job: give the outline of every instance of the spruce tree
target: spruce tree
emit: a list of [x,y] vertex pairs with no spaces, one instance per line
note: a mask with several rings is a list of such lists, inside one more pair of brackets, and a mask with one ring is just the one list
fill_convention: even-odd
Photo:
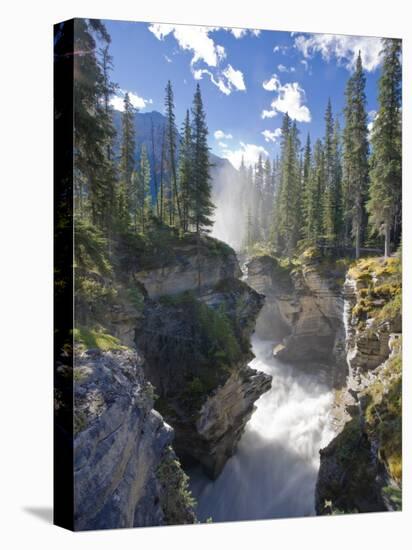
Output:
[[322,234],[322,221],[323,217],[322,200],[324,188],[325,174],[324,149],[321,140],[318,139],[315,143],[313,154],[313,164],[309,172],[308,184],[306,196],[306,236],[310,243],[315,244],[317,243]]
[[113,122],[113,110],[110,104],[111,97],[116,93],[117,85],[112,82],[110,78],[110,74],[113,68],[113,62],[112,57],[109,52],[109,43],[99,50],[100,58],[99,62],[102,74],[102,95],[104,114],[102,118],[103,127],[106,135],[106,148],[105,157],[100,168],[102,169],[101,199],[101,208],[100,208],[102,223],[109,239],[109,247],[113,231],[116,214],[116,207],[117,171],[113,151],[114,141],[116,133]]
[[118,197],[119,218],[121,218],[124,224],[129,218],[132,212],[133,202],[133,191],[132,177],[135,166],[135,128],[134,124],[135,110],[130,100],[129,94],[127,92],[124,98],[122,115],[121,119],[122,135],[120,151],[119,171],[120,173],[120,183]]
[[362,65],[361,55],[359,51],[354,74],[349,80],[346,93],[347,99],[345,110],[345,121],[344,144],[345,152],[344,156],[345,168],[345,214],[351,228],[351,233],[354,240],[356,258],[360,257],[360,249],[366,225],[366,219],[365,204],[368,191],[369,169],[368,162],[369,148],[367,124],[365,85],[365,77]]
[[[171,81],[169,80],[166,87],[165,105],[166,117],[166,139],[168,155],[168,159],[170,168],[170,184],[171,186],[169,194],[169,221],[171,225],[180,225],[182,217],[181,218],[180,198],[179,198],[176,161],[176,156],[177,152],[176,141],[178,135],[175,121],[174,106],[174,96]],[[177,215],[177,224],[175,219]]]
[[311,198],[310,194],[312,190],[310,186],[312,173],[312,155],[310,134],[308,132],[304,153],[302,175],[302,200],[303,232],[303,236],[306,240],[310,240],[310,232],[309,228],[310,222],[310,214]]
[[287,153],[291,128],[291,120],[287,112],[285,114],[282,121],[282,131],[280,143],[279,180],[276,191],[273,227],[273,242],[275,249],[279,252],[283,252],[285,245],[285,221],[289,213],[285,211],[283,202],[288,190],[284,190],[285,182],[287,178],[286,168],[287,160]]
[[334,123],[330,98],[328,102],[325,115],[324,159],[325,179],[324,185],[323,206],[323,221],[322,219],[323,234],[327,242],[331,243],[335,241],[335,206],[334,173],[333,141],[334,137]]
[[[277,215],[278,231],[284,248],[284,252],[290,257],[293,253],[299,237],[301,220],[299,211],[300,197],[300,185],[299,154],[300,146],[298,136],[298,132],[295,121],[289,130],[282,135],[286,135],[282,151],[282,177],[280,191],[278,201],[278,210]],[[287,119],[285,125],[285,129],[288,124]]]
[[333,171],[332,180],[334,211],[334,227],[335,243],[338,243],[342,234],[342,227],[343,223],[342,218],[342,162],[340,125],[338,119],[335,119],[332,147]]
[[272,166],[270,159],[266,159],[263,168],[263,190],[262,213],[262,228],[263,238],[266,242],[269,237],[270,226],[270,222],[273,216],[274,185],[274,181],[273,177]]
[[185,233],[189,229],[190,209],[191,186],[193,183],[192,175],[193,163],[193,151],[192,134],[189,109],[187,110],[185,120],[182,129],[182,136],[179,159],[179,185],[181,200],[181,215],[182,229]]
[[110,38],[105,27],[100,20],[82,19],[76,19],[74,25],[74,50],[82,53],[74,57],[74,116],[75,212],[77,216],[88,219],[101,228],[105,228],[108,224],[107,201],[112,194],[114,185],[113,168],[107,158],[107,147],[114,134],[111,118],[105,108],[104,98],[110,93],[111,85],[102,72],[102,67],[96,52],[97,40],[106,48],[110,43]]
[[211,198],[210,165],[209,158],[209,150],[207,141],[208,131],[206,123],[206,117],[203,105],[199,83],[197,85],[192,108],[192,129],[193,151],[193,165],[192,184],[189,191],[190,215],[190,220],[197,234],[209,231],[213,223],[212,216],[214,208]]
[[401,50],[401,41],[394,39],[385,39],[383,45],[383,63],[382,72],[379,82],[379,93],[378,97],[379,107],[373,128],[371,140],[372,145],[370,198],[367,207],[374,230],[385,236],[385,256],[389,256],[391,249],[391,231],[395,225],[397,213],[401,213],[402,173],[402,156],[401,139],[402,135],[401,104],[401,84],[402,72],[400,60]]
[[137,203],[138,221],[142,235],[146,232],[152,209],[152,199],[150,189],[150,182],[151,176],[150,169],[150,165],[145,145],[142,145],[139,167],[139,171],[137,179]]

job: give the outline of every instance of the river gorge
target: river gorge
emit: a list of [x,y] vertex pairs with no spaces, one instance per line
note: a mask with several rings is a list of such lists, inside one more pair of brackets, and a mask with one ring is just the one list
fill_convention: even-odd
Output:
[[251,366],[272,376],[272,387],[255,403],[256,410],[247,425],[234,456],[230,458],[216,481],[211,481],[199,471],[190,472],[192,491],[198,503],[197,514],[200,521],[205,521],[210,517],[215,521],[250,520],[315,515],[315,488],[319,463],[319,450],[328,444],[334,434],[330,416],[333,400],[333,393],[327,385],[319,381],[316,375],[304,372],[298,367],[280,361],[273,356],[273,342],[262,340],[256,336],[252,339],[254,356]]
[[[210,237],[169,238],[162,250],[140,249],[126,256],[119,245],[118,266],[111,280],[101,280],[101,285],[116,292],[104,315],[105,328],[120,344],[108,350],[79,348],[75,370],[75,492],[78,529],[262,519],[397,509],[383,489],[398,489],[396,441],[384,448],[369,408],[378,392],[392,392],[400,377],[396,366],[401,350],[401,327],[399,314],[370,330],[377,314],[362,313],[366,292],[370,292],[372,301],[383,284],[393,283],[397,259],[361,260],[350,269],[348,263],[308,251],[292,263],[265,254],[243,259],[243,271],[231,246]],[[98,307],[79,300],[78,310],[85,323],[103,322]],[[378,400],[372,404],[382,417],[386,414]]]

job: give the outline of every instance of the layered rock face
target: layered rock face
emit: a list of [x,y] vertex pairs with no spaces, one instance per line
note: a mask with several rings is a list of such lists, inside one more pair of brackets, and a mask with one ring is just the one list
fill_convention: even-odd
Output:
[[263,297],[235,277],[240,272],[233,252],[231,276],[220,280],[213,286],[207,285],[192,293],[192,284],[186,290],[190,292],[163,297],[159,300],[146,300],[143,320],[136,330],[136,340],[146,359],[145,373],[154,385],[159,398],[156,405],[175,429],[176,435],[174,448],[185,465],[200,463],[210,477],[216,478],[233,452],[254,409],[254,402],[271,386],[271,377],[248,367],[248,363],[253,357],[250,350],[250,338],[258,314],[263,304]]
[[106,352],[90,350],[77,355],[74,372],[75,426],[74,457],[75,522],[75,530],[98,529],[188,523],[195,523],[195,517],[190,496],[187,489],[187,478],[181,468],[171,447],[173,440],[173,430],[153,408],[153,387],[146,381],[142,368],[142,360],[136,353],[128,350]]
[[277,339],[280,343],[275,350],[278,357],[285,360],[298,361],[327,361],[333,359],[343,363],[344,347],[344,328],[342,323],[343,303],[340,284],[336,282],[341,275],[332,269],[327,270],[316,261],[305,261],[298,269],[282,268],[274,257],[262,256],[251,259],[247,266],[247,281],[252,287],[267,296],[261,324],[257,325],[257,331],[265,338]]
[[173,295],[192,290],[197,291],[201,289],[212,288],[221,281],[230,278],[237,278],[242,275],[234,252],[230,247],[212,239],[203,237],[198,239],[194,236],[181,243],[177,242],[173,247],[173,255],[168,258],[159,257],[150,268],[138,269],[134,272],[134,278],[143,285],[150,298],[155,299],[165,295]]
[[[188,523],[195,521],[185,475],[177,458],[185,464],[200,463],[211,478],[217,477],[234,450],[254,409],[254,402],[271,386],[271,377],[247,366],[252,358],[250,338],[265,298],[238,279],[241,273],[234,251],[224,243],[208,237],[188,235],[181,238],[168,229],[163,237],[158,235],[147,242],[139,238],[119,242],[114,249],[111,272],[95,282],[93,274],[88,274],[83,288],[93,288],[90,298],[85,292],[77,297],[82,329],[79,333],[83,350],[91,347],[88,341],[102,342],[113,351],[88,350],[79,356],[76,371],[76,529],[86,529]],[[123,347],[138,349],[138,359]],[[98,282],[99,300],[95,297]],[[167,425],[153,407],[163,415]]]
[[402,326],[400,302],[401,282],[400,261],[396,258],[359,261],[357,265],[349,271],[345,284],[345,310],[347,334],[347,358],[349,369],[347,384],[340,397],[342,411],[340,417],[347,421],[340,426],[339,433],[322,452],[316,491],[316,509],[318,514],[328,514],[342,512],[368,512],[400,509],[401,504],[402,456],[401,430],[402,404]]
[[[370,370],[374,369],[383,363],[388,357],[390,352],[389,343],[391,334],[402,333],[402,323],[400,314],[374,324],[374,316],[368,316],[362,323],[357,305],[361,304],[362,296],[367,293],[371,283],[374,288],[379,287],[379,281],[376,277],[373,281],[363,278],[357,278],[349,275],[345,280],[344,289],[344,295],[347,301],[348,308],[347,315],[347,354],[348,362],[352,370],[352,377]],[[374,298],[376,307],[383,307],[387,301],[387,298]]]

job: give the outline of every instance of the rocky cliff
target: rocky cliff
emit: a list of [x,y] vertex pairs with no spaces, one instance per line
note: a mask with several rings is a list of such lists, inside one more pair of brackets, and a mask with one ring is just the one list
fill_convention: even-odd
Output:
[[343,308],[342,287],[344,266],[337,262],[322,259],[308,251],[295,262],[283,265],[276,259],[270,256],[260,256],[252,259],[247,265],[247,283],[267,297],[257,330],[265,338],[271,338],[279,342],[275,349],[275,354],[281,359],[295,361],[333,361],[344,365],[344,329],[342,321]]
[[108,352],[90,350],[77,354],[74,372],[75,435],[74,453],[75,528],[79,530],[187,523],[194,523],[193,503],[187,488],[187,478],[181,469],[171,445],[173,441],[173,430],[153,408],[153,388],[145,379],[142,368],[142,359],[134,352],[127,349]]
[[401,367],[402,337],[401,306],[401,266],[398,258],[378,259],[359,260],[349,271],[345,283],[346,348],[349,371],[346,388],[341,392],[337,409],[341,424],[338,428],[339,433],[321,453],[321,461],[316,490],[316,509],[318,514],[327,514],[343,512],[367,512],[399,509],[401,504],[402,461],[401,456],[401,397],[402,375]]
[[253,356],[250,349],[250,337],[263,302],[263,297],[237,278],[241,274],[234,251],[211,239],[203,239],[199,246],[191,241],[181,246],[176,256],[166,264],[134,272],[134,278],[148,290],[143,315],[136,328],[136,341],[146,360],[145,373],[155,387],[159,398],[156,405],[176,432],[174,448],[185,465],[200,463],[211,478],[217,477],[228,459],[232,454],[253,411],[255,401],[270,388],[271,377],[252,369],[247,365]]
[[[159,227],[145,237],[127,235],[114,245],[109,267],[103,262],[105,269],[91,269],[89,260],[79,254],[77,304],[81,325],[76,330],[76,339],[86,349],[121,350],[123,345],[137,349],[144,359],[142,366],[145,377],[155,387],[154,406],[174,429],[173,449],[184,464],[200,463],[211,477],[216,477],[234,451],[242,432],[254,409],[254,403],[270,386],[272,377],[249,368],[248,363],[252,358],[250,338],[265,298],[238,279],[241,273],[234,251],[223,243],[206,236],[187,235],[180,237],[170,229]],[[149,433],[146,437],[151,440],[155,434]]]

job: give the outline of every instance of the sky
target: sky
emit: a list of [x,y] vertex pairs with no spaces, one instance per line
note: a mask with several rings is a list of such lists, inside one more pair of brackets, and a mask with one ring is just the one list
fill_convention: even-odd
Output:
[[187,110],[191,105],[196,85],[200,84],[209,132],[209,146],[214,153],[229,160],[237,169],[243,157],[247,165],[255,163],[259,154],[272,159],[278,154],[283,113],[287,112],[296,121],[303,145],[309,131],[312,141],[324,135],[324,114],[329,96],[334,114],[343,125],[344,92],[346,83],[353,70],[357,55],[361,51],[366,77],[367,109],[371,125],[377,109],[377,84],[380,74],[380,59],[381,42],[380,38],[271,31],[264,30],[116,21],[104,21],[112,39],[110,48],[114,67],[111,78],[119,85],[118,95],[111,100],[114,108],[121,110],[124,93],[129,92],[133,105],[142,112],[157,111],[164,113],[164,91],[167,81],[171,80],[174,89],[176,121],[179,128]]

